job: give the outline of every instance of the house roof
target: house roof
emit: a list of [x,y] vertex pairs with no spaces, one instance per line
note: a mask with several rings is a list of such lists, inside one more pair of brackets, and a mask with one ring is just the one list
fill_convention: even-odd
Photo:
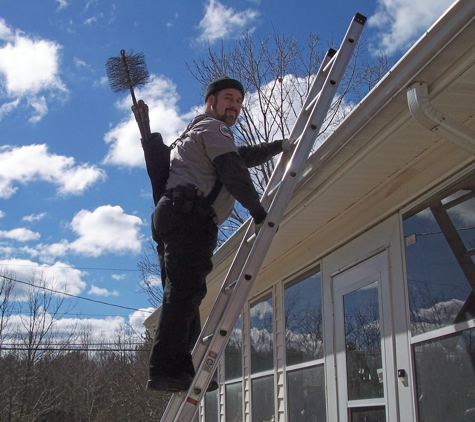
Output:
[[[471,0],[459,0],[428,30],[353,110],[336,130],[308,160],[304,178],[299,181],[250,296],[259,294],[278,278],[289,276],[286,271],[296,272],[330,252],[401,209],[452,173],[475,164],[475,155],[441,135],[440,125],[426,121],[422,124],[412,115],[408,103],[408,89],[416,83],[427,88],[426,102],[439,114],[467,129],[469,141],[475,126],[475,2]],[[208,294],[201,306],[202,317],[207,316],[244,234],[245,230],[242,226],[214,255],[214,269],[208,278]],[[144,322],[147,327],[155,325],[159,310]]]

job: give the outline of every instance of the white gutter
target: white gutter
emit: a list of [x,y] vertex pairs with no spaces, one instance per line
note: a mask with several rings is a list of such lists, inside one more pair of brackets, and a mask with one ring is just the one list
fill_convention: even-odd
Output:
[[429,100],[427,84],[423,82],[415,82],[408,87],[407,94],[407,98],[409,109],[413,117],[421,124],[426,127],[431,131],[450,141],[475,156],[475,131],[474,131],[436,109]]

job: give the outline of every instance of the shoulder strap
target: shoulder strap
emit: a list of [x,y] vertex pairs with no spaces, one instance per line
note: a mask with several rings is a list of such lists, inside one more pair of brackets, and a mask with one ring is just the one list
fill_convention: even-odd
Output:
[[212,205],[218,196],[223,184],[220,179],[216,176],[216,180],[212,189],[209,194],[205,198],[209,205]]
[[181,141],[185,138],[187,134],[194,126],[196,124],[208,117],[206,114],[200,114],[195,117],[187,126],[184,132],[170,145],[170,149],[172,149]]

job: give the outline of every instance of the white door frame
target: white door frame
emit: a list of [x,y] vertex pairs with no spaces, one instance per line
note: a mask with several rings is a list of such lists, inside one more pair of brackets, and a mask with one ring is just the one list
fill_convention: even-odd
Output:
[[[342,380],[341,359],[338,355],[338,338],[335,334],[339,318],[335,312],[342,308],[335,303],[342,291],[334,288],[334,280],[354,270],[358,281],[358,272],[363,271],[367,263],[376,263],[382,268],[376,272],[380,287],[379,292],[381,327],[384,354],[383,358],[385,390],[385,402],[387,409],[387,422],[415,422],[414,398],[409,336],[409,318],[407,310],[407,301],[403,268],[402,229],[399,216],[395,215],[337,250],[323,259],[321,266],[322,273],[325,359],[325,371],[327,390],[327,421],[347,422],[347,410],[341,418],[342,409],[347,409],[346,397],[340,387],[343,382],[346,392],[346,369]],[[404,369],[405,377],[398,377],[398,371]],[[365,277],[377,276],[374,271]],[[361,283],[366,283],[363,275]]]
[[[393,370],[394,352],[391,332],[392,328],[391,322],[392,315],[388,292],[389,288],[389,281],[387,251],[383,251],[377,255],[349,269],[333,278],[334,309],[335,317],[334,321],[337,382],[337,388],[339,400],[339,421],[344,422],[351,422],[348,417],[348,408],[383,405],[386,412],[386,421],[394,421],[398,420],[395,387],[395,375]],[[344,305],[343,300],[345,295],[371,285],[377,286],[381,344],[381,350],[382,366],[380,375],[384,393],[383,398],[349,401],[347,391],[346,350],[344,327]]]

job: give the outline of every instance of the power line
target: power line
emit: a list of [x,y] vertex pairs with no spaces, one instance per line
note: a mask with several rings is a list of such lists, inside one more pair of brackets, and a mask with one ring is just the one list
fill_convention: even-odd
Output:
[[[88,267],[79,267],[62,265],[61,268],[67,268],[83,270],[90,270],[111,271],[120,271],[135,272],[139,272],[142,270],[138,269],[134,269],[114,268],[110,268]],[[26,267],[30,267],[39,268],[35,265],[7,263],[0,263],[0,266],[5,266]],[[50,266],[45,266],[47,265],[40,267],[43,268],[52,268],[54,269],[56,267]]]
[[41,347],[32,347],[28,348],[16,347],[6,347],[0,346],[0,351],[4,350],[15,351],[50,351],[71,352],[75,352],[79,351],[84,352],[136,352],[140,351],[149,352],[152,348],[134,349],[113,349],[91,348],[63,348]]
[[64,292],[58,291],[44,286],[40,286],[24,281],[5,276],[6,275],[0,275],[4,279],[27,285],[37,288],[52,292],[53,293],[59,294],[74,298],[88,301],[105,305],[119,308],[150,313],[151,315],[152,311],[146,311],[148,310],[134,308],[121,305],[114,304],[107,302],[97,300],[81,296],[71,294]]
[[[76,348],[74,347],[86,348],[90,346],[99,346],[103,347],[112,346],[119,347],[117,343],[106,342],[98,343],[51,343],[42,347],[61,348],[65,347]],[[0,343],[0,348],[7,347],[15,347],[29,349],[36,349],[36,346],[30,346],[22,345],[18,343],[14,343],[10,341],[11,342],[5,343]],[[144,345],[144,341],[140,342],[128,342],[123,346],[137,346]]]

